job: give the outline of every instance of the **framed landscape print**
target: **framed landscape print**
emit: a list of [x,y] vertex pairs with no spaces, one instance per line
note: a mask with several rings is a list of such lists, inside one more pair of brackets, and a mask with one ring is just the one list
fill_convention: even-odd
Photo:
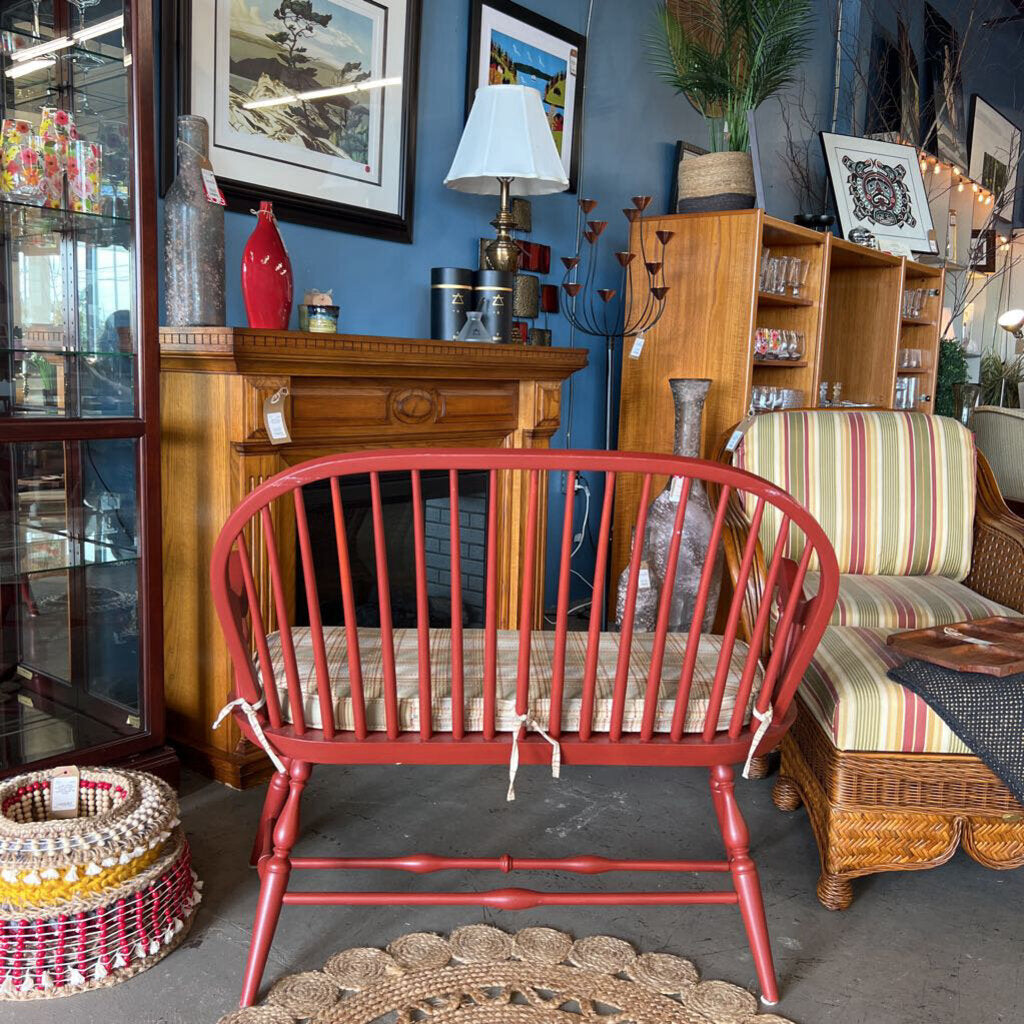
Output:
[[490,84],[514,84],[530,86],[539,92],[565,172],[570,182],[568,191],[575,193],[582,125],[582,98],[586,42],[583,36],[508,0],[472,0],[470,28],[466,113],[467,118],[477,87]]
[[918,154],[915,147],[857,137],[821,132],[822,145],[844,237],[863,237],[865,232],[877,240],[879,248],[900,254],[937,251],[930,211],[920,169]]
[[1005,211],[1006,218],[1012,218],[1016,180],[1020,164],[1021,130],[978,95],[972,95],[970,116],[970,147],[968,175],[994,194],[996,210]]
[[278,218],[407,242],[411,240],[420,8],[418,0],[164,0],[163,46],[164,104],[162,191],[168,187],[174,172],[174,122],[177,112],[203,115],[210,127],[210,161],[231,208],[244,209],[258,200],[272,200]]

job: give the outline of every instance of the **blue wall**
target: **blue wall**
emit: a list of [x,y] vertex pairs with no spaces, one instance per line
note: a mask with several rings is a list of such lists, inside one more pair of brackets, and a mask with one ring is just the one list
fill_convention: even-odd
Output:
[[[423,337],[429,332],[429,269],[439,265],[475,266],[478,238],[491,232],[488,222],[495,212],[495,199],[452,192],[441,184],[463,130],[469,0],[423,0],[413,245],[403,245],[286,223],[280,225],[293,264],[297,294],[311,287],[332,289],[340,308],[342,332]],[[603,243],[609,259],[606,284],[614,286],[617,279],[610,253],[626,246],[626,222],[619,211],[633,194],[653,194],[652,212],[667,211],[676,139],[702,144],[707,136],[703,123],[691,106],[652,74],[645,58],[645,39],[651,27],[657,0],[595,0],[589,29],[580,196],[594,197],[600,205],[591,216],[610,221]],[[555,344],[589,347],[591,365],[574,379],[571,407],[568,386],[563,396],[563,425],[552,444],[564,447],[569,429],[573,448],[603,447],[605,359],[603,340],[572,335],[561,316],[551,318]],[[1020,99],[1015,95],[1021,28],[1009,26],[986,35],[987,58],[965,68],[965,96],[978,91],[1020,124]],[[772,99],[761,106],[757,118],[768,212],[788,219],[801,208],[788,165],[779,101]],[[832,22],[833,3],[816,0],[812,52],[804,70],[803,106],[825,128],[831,115],[835,44]],[[533,199],[533,240],[551,245],[554,265],[547,282],[558,283],[559,256],[571,254],[575,239],[577,195],[562,194]],[[228,323],[246,323],[237,271],[254,219],[246,211],[227,212]],[[525,5],[581,33],[586,31],[588,0],[521,0]],[[871,12],[858,0],[845,0],[851,23],[860,25],[865,48],[870,41]],[[923,3],[913,3],[912,34],[919,56],[923,51]],[[935,5],[956,23],[958,6],[955,0],[938,0]],[[556,490],[551,499],[552,522],[560,522],[563,498]],[[593,560],[584,547],[578,567],[589,576]],[[883,13],[896,5],[881,2],[871,5]],[[575,594],[586,592],[577,582]]]

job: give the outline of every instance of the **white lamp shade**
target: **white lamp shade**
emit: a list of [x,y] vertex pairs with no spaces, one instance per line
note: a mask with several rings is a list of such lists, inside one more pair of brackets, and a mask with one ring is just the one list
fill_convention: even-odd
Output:
[[499,194],[498,178],[513,178],[509,191],[515,195],[541,195],[565,190],[569,185],[538,91],[527,86],[507,85],[479,86],[456,153],[444,184],[459,191],[478,194]]

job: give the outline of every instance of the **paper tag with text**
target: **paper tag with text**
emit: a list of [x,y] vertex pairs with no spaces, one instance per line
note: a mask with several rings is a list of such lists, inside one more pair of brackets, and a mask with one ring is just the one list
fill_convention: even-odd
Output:
[[629,356],[632,359],[639,359],[645,343],[645,338],[642,336],[637,336],[635,339],[630,351]]
[[50,807],[51,817],[58,819],[73,818],[78,817],[80,776],[78,768],[74,766],[55,768],[50,781]]
[[679,502],[682,493],[683,483],[683,477],[677,476],[672,478],[672,481],[670,491],[670,500],[674,502]]
[[284,400],[288,394],[288,388],[281,388],[271,396],[264,401],[263,408],[264,423],[268,437],[272,444],[283,444],[291,441],[290,433],[284,411]]
[[649,569],[646,565],[642,565],[638,574],[638,585],[639,589],[649,589],[651,585],[651,581]]
[[725,447],[726,451],[731,453],[736,451],[746,432],[753,422],[755,417],[752,415],[747,417],[739,424],[730,437]]
[[218,185],[214,172],[209,168],[202,168],[201,173],[203,188],[205,196],[208,202],[226,207],[226,201],[223,194]]

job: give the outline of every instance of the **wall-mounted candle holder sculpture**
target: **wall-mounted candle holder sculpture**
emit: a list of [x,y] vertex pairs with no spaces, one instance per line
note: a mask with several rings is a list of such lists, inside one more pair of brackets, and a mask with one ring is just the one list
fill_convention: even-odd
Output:
[[[665,249],[675,233],[665,230],[646,231],[642,213],[652,201],[652,196],[633,196],[631,207],[621,210],[631,225],[639,224],[636,233],[639,253],[628,249],[614,254],[619,264],[621,277],[618,288],[596,288],[595,284],[601,252],[601,239],[608,221],[587,219],[598,203],[592,199],[579,199],[583,215],[573,257],[562,257],[565,273],[561,286],[569,298],[563,311],[572,326],[583,334],[605,338],[607,355],[606,372],[605,448],[611,450],[612,396],[612,374],[616,341],[643,337],[662,317],[669,288],[665,283],[664,264]],[[644,269],[640,274],[631,266],[638,257]]]

